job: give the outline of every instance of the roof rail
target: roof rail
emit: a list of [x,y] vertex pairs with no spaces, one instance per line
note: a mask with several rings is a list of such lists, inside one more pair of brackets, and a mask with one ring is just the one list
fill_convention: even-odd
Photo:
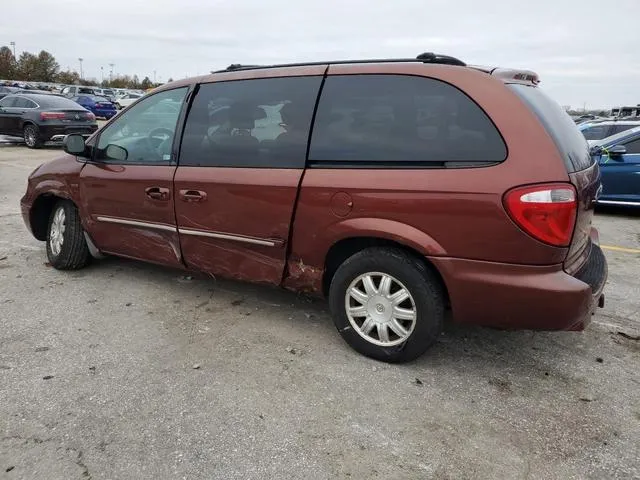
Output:
[[443,64],[461,66],[466,66],[466,63],[452,56],[437,54],[430,52],[426,52],[419,55],[415,58],[397,58],[375,59],[340,60],[326,61],[306,62],[282,64],[264,65],[253,65],[231,64],[226,69],[214,71],[210,73],[219,73],[246,70],[309,66],[324,65],[328,64],[332,65],[349,64],[386,63],[420,63]]

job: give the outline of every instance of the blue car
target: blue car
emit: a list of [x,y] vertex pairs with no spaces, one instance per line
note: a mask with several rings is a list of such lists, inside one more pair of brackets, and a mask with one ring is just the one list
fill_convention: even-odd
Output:
[[599,158],[603,190],[598,200],[598,204],[636,207],[640,207],[640,126],[602,140],[602,144],[592,147],[592,153]]
[[97,117],[109,119],[114,116],[117,112],[115,105],[107,99],[108,98],[92,95],[82,95],[73,97],[71,99],[86,109],[92,112]]

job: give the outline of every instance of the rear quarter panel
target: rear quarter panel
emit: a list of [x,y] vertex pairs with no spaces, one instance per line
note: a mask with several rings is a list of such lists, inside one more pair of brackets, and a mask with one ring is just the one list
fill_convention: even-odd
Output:
[[[518,264],[541,265],[562,264],[568,249],[548,246],[530,237],[512,222],[504,210],[502,199],[505,192],[518,185],[548,182],[569,181],[563,162],[552,139],[525,105],[498,80],[484,73],[467,68],[447,66],[401,65],[385,66],[382,72],[380,65],[331,66],[328,74],[392,73],[427,76],[447,82],[461,89],[484,109],[501,133],[508,148],[508,158],[502,163],[492,167],[448,169],[307,169],[302,181],[292,236],[289,266],[303,264],[320,271],[324,268],[325,255],[333,244],[344,238],[370,236],[390,239],[412,247],[423,255],[471,259]],[[336,209],[335,198],[351,206]]]

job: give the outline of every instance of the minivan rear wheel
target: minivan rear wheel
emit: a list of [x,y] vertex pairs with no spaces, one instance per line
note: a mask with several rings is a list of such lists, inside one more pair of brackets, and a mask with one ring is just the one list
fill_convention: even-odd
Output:
[[363,250],[348,258],[337,270],[332,280],[329,293],[329,301],[335,325],[346,342],[357,351],[369,357],[386,362],[405,362],[416,358],[426,351],[438,338],[441,333],[444,315],[444,293],[439,281],[423,262],[401,249],[376,247]]

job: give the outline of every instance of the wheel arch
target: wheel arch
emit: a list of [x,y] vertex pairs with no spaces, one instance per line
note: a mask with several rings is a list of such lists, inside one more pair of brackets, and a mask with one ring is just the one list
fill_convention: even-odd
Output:
[[39,195],[34,201],[29,213],[29,218],[31,229],[35,238],[41,241],[45,241],[47,237],[47,233],[50,215],[55,205],[61,200],[68,200],[75,204],[72,200],[58,192],[47,192]]
[[375,236],[354,236],[339,240],[330,247],[325,257],[323,277],[322,278],[322,291],[325,297],[327,297],[332,280],[337,270],[342,263],[350,257],[358,252],[368,248],[377,247],[397,248],[406,252],[432,272],[439,282],[445,295],[445,304],[449,307],[450,301],[447,286],[442,275],[433,263],[429,261],[422,252],[407,244],[393,239]]

